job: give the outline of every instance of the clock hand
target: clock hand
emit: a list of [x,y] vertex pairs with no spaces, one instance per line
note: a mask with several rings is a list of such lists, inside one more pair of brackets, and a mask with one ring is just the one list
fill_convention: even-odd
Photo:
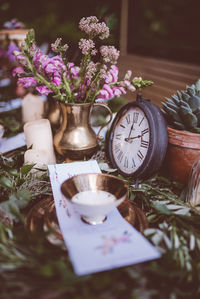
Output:
[[142,137],[142,135],[137,135],[139,136],[131,137],[128,139],[131,140]]
[[142,135],[137,135],[139,136],[125,138],[125,141],[128,142],[131,140],[142,137]]
[[130,138],[133,128],[134,124],[134,122],[131,126],[128,137],[124,139],[126,140],[124,141],[128,141],[127,142],[131,139]]
[[128,136],[128,140],[130,137],[131,133],[133,129],[133,125],[134,125],[133,123],[130,129],[129,135]]

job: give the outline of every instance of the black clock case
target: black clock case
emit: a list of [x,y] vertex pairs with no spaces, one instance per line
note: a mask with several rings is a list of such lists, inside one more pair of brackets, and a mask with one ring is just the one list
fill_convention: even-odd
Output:
[[130,176],[136,179],[142,180],[150,177],[158,171],[162,164],[165,157],[168,143],[168,135],[166,122],[159,107],[152,103],[148,99],[144,99],[138,94],[137,101],[128,103],[121,108],[114,119],[112,124],[108,135],[107,148],[108,155],[112,164],[114,168],[118,168],[115,162],[112,151],[112,143],[114,135],[114,129],[119,119],[132,107],[139,107],[143,111],[147,118],[149,123],[150,133],[150,141],[148,151],[146,156],[141,166],[137,170],[137,171],[131,174],[127,174],[119,169],[119,172],[124,176]]

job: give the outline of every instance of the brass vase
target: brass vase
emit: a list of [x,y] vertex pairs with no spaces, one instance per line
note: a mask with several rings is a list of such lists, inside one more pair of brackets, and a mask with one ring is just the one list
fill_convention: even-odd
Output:
[[[102,128],[109,123],[112,119],[112,113],[110,109],[105,105],[101,103],[86,103],[78,104],[60,103],[61,115],[62,121],[59,129],[54,137],[54,145],[57,152],[61,155],[67,158],[74,160],[79,160],[85,157],[89,157],[97,150],[98,146],[98,142],[101,138],[99,134]],[[90,115],[93,107],[98,105],[103,107],[108,110],[110,115],[110,119],[100,127],[98,134],[96,135],[92,128],[90,124]]]

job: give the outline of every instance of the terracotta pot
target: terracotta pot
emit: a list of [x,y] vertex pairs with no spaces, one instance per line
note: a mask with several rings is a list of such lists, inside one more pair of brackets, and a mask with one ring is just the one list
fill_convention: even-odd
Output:
[[168,173],[172,179],[185,184],[188,182],[190,172],[195,161],[200,155],[200,134],[168,128],[168,145],[167,152],[165,160],[165,166],[168,171]]

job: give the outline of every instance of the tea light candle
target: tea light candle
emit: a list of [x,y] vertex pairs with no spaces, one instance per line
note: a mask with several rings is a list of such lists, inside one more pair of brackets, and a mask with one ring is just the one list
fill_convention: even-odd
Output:
[[31,147],[32,145],[32,149],[41,151],[45,151],[48,158],[46,162],[48,164],[55,164],[56,162],[55,155],[53,147],[53,138],[50,123],[48,119],[39,119],[41,120],[36,120],[31,122],[27,122],[24,126],[24,130],[26,141],[27,147]]
[[24,123],[42,118],[44,113],[44,102],[42,98],[38,96],[36,96],[30,93],[29,93],[23,98],[22,103],[22,119]]
[[116,199],[116,197],[112,194],[108,192],[102,190],[98,190],[96,191],[86,191],[80,192],[76,194],[72,197],[72,202],[80,204],[95,205],[103,205],[113,203]]

